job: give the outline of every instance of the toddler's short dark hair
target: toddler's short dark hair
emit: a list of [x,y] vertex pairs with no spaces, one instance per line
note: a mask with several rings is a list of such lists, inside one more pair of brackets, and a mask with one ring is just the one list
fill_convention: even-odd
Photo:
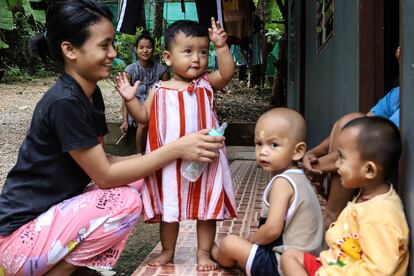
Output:
[[204,26],[199,23],[195,21],[187,20],[178,20],[171,24],[166,31],[164,35],[165,43],[165,48],[166,50],[170,50],[171,43],[172,43],[176,35],[177,35],[181,32],[185,34],[186,36],[201,37],[207,37],[208,39],[208,31]]
[[384,174],[384,180],[389,180],[396,176],[398,172],[398,165],[402,146],[400,132],[394,123],[385,118],[377,116],[369,116],[365,117],[357,118],[347,123],[343,128],[356,127],[360,128],[357,140],[361,158],[364,160],[370,160],[382,166]]

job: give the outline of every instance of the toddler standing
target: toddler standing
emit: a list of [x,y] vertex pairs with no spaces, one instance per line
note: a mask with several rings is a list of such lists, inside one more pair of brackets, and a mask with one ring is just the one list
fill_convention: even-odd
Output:
[[[205,128],[213,128],[218,127],[218,121],[213,105],[213,91],[221,89],[230,82],[234,72],[234,62],[226,43],[227,35],[221,25],[212,18],[211,26],[208,30],[196,22],[185,20],[176,21],[168,29],[165,34],[165,51],[163,55],[166,64],[171,68],[172,78],[156,86],[143,106],[135,98],[133,93],[139,83],[131,87],[125,79],[125,74],[118,75],[118,86],[121,94],[124,98],[130,114],[138,121],[144,121],[148,118],[147,110],[150,110],[149,119],[149,128],[146,153],[153,152],[163,145],[171,142],[186,134]],[[182,160],[172,162],[147,178],[142,194],[144,208],[143,217],[148,222],[160,222],[160,231],[162,251],[159,255],[149,261],[149,265],[160,266],[173,261],[179,228],[179,221],[190,219],[197,220],[197,239],[198,245],[197,256],[198,270],[212,270],[216,268],[216,263],[211,260],[210,253],[214,242],[216,230],[216,221],[236,217],[236,207],[230,172],[227,159],[224,151],[220,150],[220,156],[207,167],[200,178],[194,182],[190,182],[180,175]],[[209,38],[215,47],[218,65],[218,70],[206,74],[209,52]],[[200,151],[196,153],[203,156],[204,152]]]

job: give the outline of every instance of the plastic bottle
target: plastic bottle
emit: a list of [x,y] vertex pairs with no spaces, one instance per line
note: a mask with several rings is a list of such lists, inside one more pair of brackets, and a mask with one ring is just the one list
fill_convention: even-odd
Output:
[[[193,182],[197,181],[209,163],[184,160],[182,165],[181,166],[181,175],[185,178],[191,182]],[[227,124],[225,121],[219,128],[213,129],[208,133],[208,135],[213,136],[223,136],[226,126],[227,128]]]

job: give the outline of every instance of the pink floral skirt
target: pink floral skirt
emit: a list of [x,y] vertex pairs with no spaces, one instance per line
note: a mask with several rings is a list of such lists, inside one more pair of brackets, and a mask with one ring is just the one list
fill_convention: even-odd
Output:
[[110,268],[115,265],[122,251],[129,236],[141,214],[142,208],[140,193],[143,183],[142,179],[127,186],[110,189],[100,189],[95,185],[90,186],[86,192],[82,194],[55,205],[35,219],[24,225],[8,236],[0,238],[0,276],[7,275],[42,275],[46,273],[54,266],[62,260],[68,263],[78,266],[89,266],[103,268]]

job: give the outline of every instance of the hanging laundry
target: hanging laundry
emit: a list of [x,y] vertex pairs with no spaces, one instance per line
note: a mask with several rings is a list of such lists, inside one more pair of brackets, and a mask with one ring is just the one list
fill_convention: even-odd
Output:
[[250,0],[223,0],[223,11],[224,15],[225,29],[228,35],[240,39],[251,36],[252,32],[252,14],[255,8],[254,3]]
[[223,14],[221,0],[211,1],[213,0],[196,0],[196,6],[199,22],[201,24],[207,28],[211,27],[211,17],[213,17],[217,20],[223,25]]
[[238,4],[239,1],[237,0],[223,0],[223,8],[224,10],[228,10],[237,11],[239,9]]
[[116,31],[128,34],[135,35],[137,26],[139,25],[141,13],[141,9],[143,9],[143,4],[144,0],[119,0],[118,25],[117,23]]

